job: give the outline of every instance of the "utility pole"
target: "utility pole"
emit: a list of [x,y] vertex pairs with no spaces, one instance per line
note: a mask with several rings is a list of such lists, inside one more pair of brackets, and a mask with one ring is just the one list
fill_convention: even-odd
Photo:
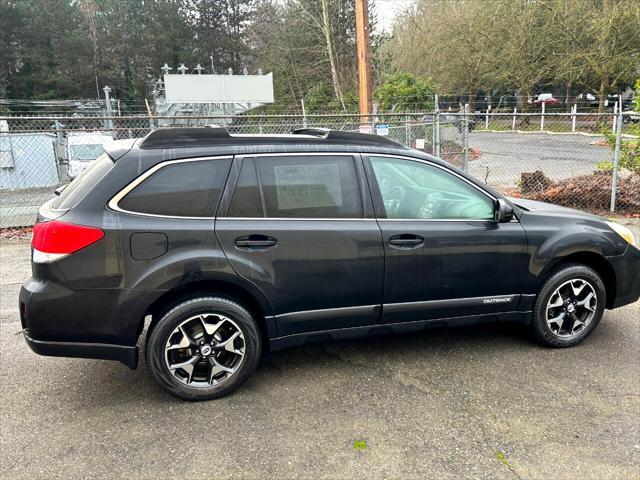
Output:
[[355,7],[358,69],[359,79],[359,110],[361,115],[360,122],[361,125],[368,125],[369,121],[368,115],[370,115],[372,110],[372,91],[370,37],[369,15],[368,8],[368,0],[355,0]]

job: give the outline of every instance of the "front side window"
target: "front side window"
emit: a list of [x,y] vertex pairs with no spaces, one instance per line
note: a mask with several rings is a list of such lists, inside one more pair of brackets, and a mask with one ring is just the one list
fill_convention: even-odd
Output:
[[121,199],[118,204],[118,208],[131,212],[156,215],[184,217],[213,217],[224,186],[231,162],[230,158],[172,163],[162,167],[143,181]]
[[382,198],[386,217],[392,219],[459,219],[490,220],[494,219],[494,203],[492,199],[462,179],[440,168],[421,162],[396,158],[371,156],[370,160]]
[[338,156],[305,155],[303,156],[258,157],[255,161],[264,199],[267,217],[316,218],[361,218],[363,214],[363,206],[353,156]]

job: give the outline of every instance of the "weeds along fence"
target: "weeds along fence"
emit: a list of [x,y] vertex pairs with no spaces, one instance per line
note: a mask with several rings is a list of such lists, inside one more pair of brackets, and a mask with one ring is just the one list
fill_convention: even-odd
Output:
[[365,117],[357,115],[270,115],[149,117],[145,116],[107,117],[98,116],[0,117],[0,228],[28,226],[33,223],[38,207],[53,196],[55,188],[67,183],[101,154],[104,144],[115,140],[141,137],[158,128],[214,125],[227,127],[231,134],[286,134],[295,129],[316,127],[352,131],[363,131],[386,136],[406,146],[437,156],[474,176],[504,194],[543,200],[599,213],[640,214],[640,174],[633,166],[633,150],[628,144],[638,143],[636,119],[622,114],[572,113],[512,113],[470,114],[463,112],[424,112],[408,114],[381,114]]

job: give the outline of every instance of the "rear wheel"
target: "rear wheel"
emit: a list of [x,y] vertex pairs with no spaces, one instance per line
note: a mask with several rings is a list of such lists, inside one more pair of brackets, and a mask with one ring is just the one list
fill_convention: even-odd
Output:
[[156,381],[175,396],[191,400],[207,400],[227,395],[237,389],[254,371],[260,358],[261,346],[258,327],[249,311],[239,304],[224,298],[204,296],[187,300],[177,305],[164,314],[149,335],[146,348],[147,363]]
[[577,264],[571,264],[562,267],[554,272],[543,285],[536,301],[533,314],[532,331],[536,338],[546,345],[552,347],[567,347],[575,345],[582,341],[594,330],[601,319],[604,311],[606,295],[604,284],[598,274],[592,269],[586,266]]

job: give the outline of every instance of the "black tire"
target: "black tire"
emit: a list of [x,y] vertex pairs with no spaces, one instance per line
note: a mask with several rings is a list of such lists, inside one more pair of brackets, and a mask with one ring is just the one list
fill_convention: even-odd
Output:
[[[260,332],[255,320],[247,309],[234,301],[225,298],[213,296],[201,296],[188,299],[176,305],[164,313],[158,322],[150,332],[147,339],[145,352],[147,364],[154,378],[162,387],[175,396],[184,399],[197,401],[202,400],[208,400],[228,395],[240,387],[255,370],[258,364],[261,354]],[[203,386],[191,386],[182,382],[172,374],[165,358],[165,348],[171,336],[175,334],[174,330],[191,317],[214,313],[225,317],[233,321],[233,326],[238,328],[242,335],[244,355],[240,361],[237,370],[218,384]]]
[[[532,333],[536,339],[546,346],[558,348],[569,347],[579,344],[593,332],[603,316],[606,300],[606,293],[604,284],[601,278],[593,269],[581,264],[567,264],[553,271],[543,285],[537,297],[534,307],[531,328]],[[581,281],[588,282],[594,292],[597,303],[593,309],[593,315],[585,326],[573,335],[569,335],[564,338],[554,331],[547,321],[547,308],[552,297],[558,288],[572,280],[577,280],[578,287]],[[565,307],[557,307],[562,312],[566,312],[569,305]],[[552,313],[558,310],[551,310]]]

